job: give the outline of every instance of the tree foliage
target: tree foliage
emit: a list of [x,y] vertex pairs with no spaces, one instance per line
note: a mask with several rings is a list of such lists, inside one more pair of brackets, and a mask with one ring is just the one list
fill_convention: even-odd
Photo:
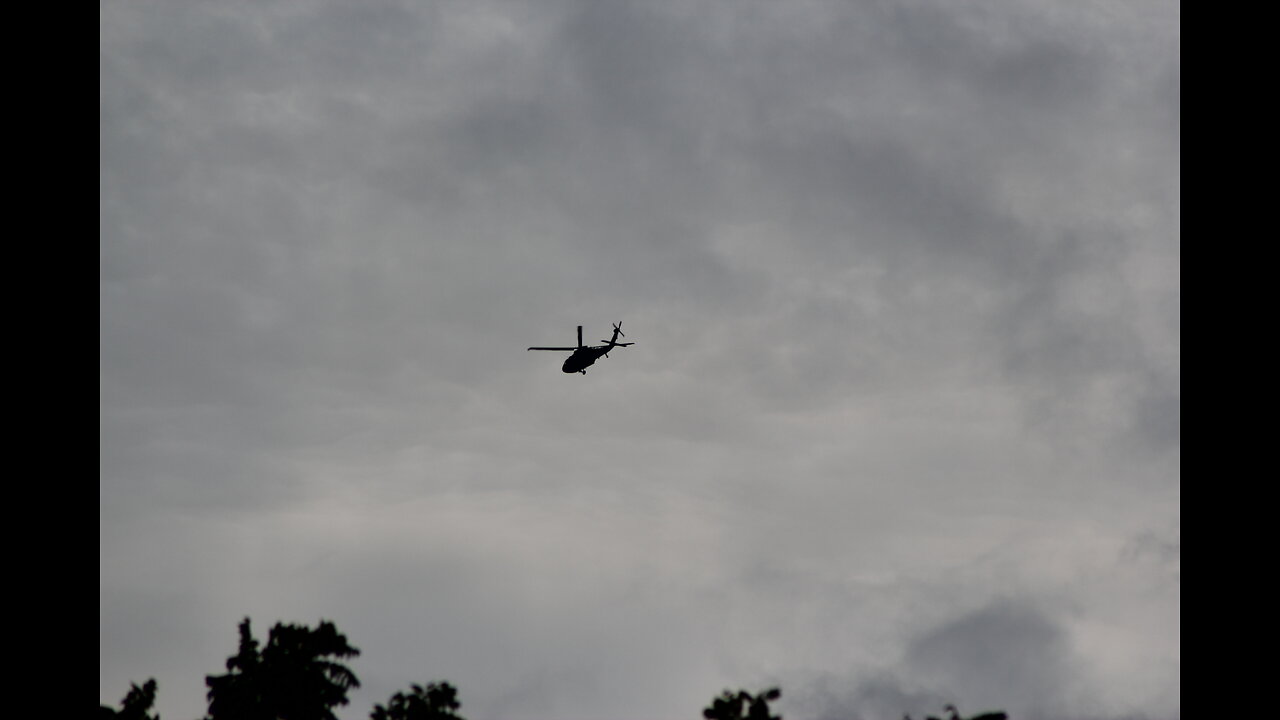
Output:
[[[331,709],[348,703],[347,690],[360,687],[359,679],[340,661],[360,655],[330,621],[321,621],[315,629],[302,625],[278,623],[270,629],[265,648],[252,636],[249,617],[239,624],[239,645],[236,654],[226,660],[227,674],[206,676],[209,706],[205,720],[337,720]],[[385,705],[375,705],[370,720],[465,720],[457,712],[461,706],[456,688],[447,682],[433,682],[424,687],[413,683],[409,695],[398,691]],[[774,687],[754,695],[743,690],[721,692],[702,713],[705,720],[783,720],[771,713],[768,703],[781,697],[780,689]],[[102,704],[99,720],[160,720],[150,712],[155,701],[157,682],[151,678],[141,687],[133,683],[118,711]],[[994,711],[972,716],[967,720],[1009,720],[1003,711]],[[964,720],[953,705],[946,705],[947,720]],[[940,720],[930,715],[926,720]]]
[[209,708],[208,720],[337,720],[331,708],[347,704],[347,690],[359,687],[359,680],[340,660],[360,655],[331,622],[323,621],[314,629],[301,625],[278,623],[270,629],[266,645],[259,653],[259,643],[252,635],[247,617],[239,626],[240,640],[238,653],[227,660],[228,674],[207,677]]
[[149,713],[154,704],[158,685],[154,679],[150,679],[141,687],[134,683],[120,704],[121,708],[117,711],[106,705],[102,705],[100,711],[100,720],[159,720],[159,716]]
[[416,684],[411,685],[412,693],[408,695],[398,692],[391,698],[387,706],[376,705],[371,715],[371,720],[464,720],[456,712],[462,705],[457,699],[457,690],[447,682],[428,684],[426,688]]
[[703,710],[703,717],[709,720],[782,720],[781,716],[770,715],[768,702],[779,699],[781,695],[780,689],[775,688],[753,695],[740,689],[736,694],[727,689],[718,697],[713,699],[712,704]]

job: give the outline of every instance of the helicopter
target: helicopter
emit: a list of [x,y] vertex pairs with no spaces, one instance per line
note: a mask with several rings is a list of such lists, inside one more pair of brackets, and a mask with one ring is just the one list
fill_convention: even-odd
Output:
[[577,326],[577,333],[578,343],[576,347],[529,347],[528,350],[556,351],[573,351],[572,355],[566,359],[562,367],[564,373],[579,373],[586,374],[586,369],[602,356],[607,357],[609,352],[617,347],[626,347],[634,344],[633,342],[617,343],[617,337],[626,335],[621,330],[621,322],[613,324],[613,337],[607,341],[600,341],[608,344],[597,346],[584,346],[582,342],[582,325]]

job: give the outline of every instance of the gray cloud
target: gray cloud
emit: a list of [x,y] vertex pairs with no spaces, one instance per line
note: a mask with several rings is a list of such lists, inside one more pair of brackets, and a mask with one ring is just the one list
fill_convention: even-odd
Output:
[[[447,678],[459,684],[468,717],[647,717],[696,713],[719,688],[783,683],[788,718],[940,712],[939,702],[1018,708],[1017,718],[1178,716],[1179,341],[1179,18],[1168,4],[959,3],[631,3],[269,3],[249,8],[107,2],[100,13],[100,683],[104,700],[156,675],[162,715],[198,714],[204,677],[233,651],[235,622],[334,620],[364,652],[355,669],[367,683],[343,717],[357,717],[408,683]],[[572,342],[575,324],[595,340],[620,319],[635,345],[573,379],[559,373],[560,357],[523,348]]]

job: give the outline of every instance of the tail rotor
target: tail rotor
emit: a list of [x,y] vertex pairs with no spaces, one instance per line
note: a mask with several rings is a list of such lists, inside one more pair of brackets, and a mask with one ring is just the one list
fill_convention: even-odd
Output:
[[635,344],[633,343],[622,343],[616,342],[619,336],[625,337],[625,333],[622,332],[620,322],[613,324],[614,333],[612,338],[608,340],[602,340],[601,342],[607,343],[611,349],[614,347],[625,347]]

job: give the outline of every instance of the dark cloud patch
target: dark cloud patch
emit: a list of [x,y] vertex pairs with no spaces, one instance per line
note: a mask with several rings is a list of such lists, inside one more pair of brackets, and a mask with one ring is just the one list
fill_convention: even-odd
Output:
[[800,689],[792,698],[795,707],[807,717],[871,719],[941,715],[944,704],[956,705],[966,715],[1000,708],[1012,716],[1046,720],[1076,717],[1121,718],[1135,717],[1124,711],[1099,710],[1095,700],[1079,692],[1078,660],[1061,622],[1026,600],[997,600],[984,607],[948,621],[915,637],[907,646],[905,655],[892,673],[872,670],[850,678],[823,677]]
[[1019,716],[1032,717],[1062,706],[1064,688],[1070,687],[1069,646],[1063,633],[1054,621],[1032,606],[1011,602],[997,604],[960,618],[916,640],[908,649],[905,662],[908,672],[919,674],[918,682],[938,688],[947,695],[961,699],[958,705],[974,708],[991,708],[1002,702]]
[[1138,399],[1137,433],[1154,447],[1163,450],[1180,448],[1180,388],[1176,382],[1156,375],[1150,382]]
[[1095,98],[1103,80],[1102,71],[1110,48],[1102,41],[1088,39],[1070,24],[1088,15],[1083,13],[1074,19],[1041,15],[1029,6],[1011,8],[985,2],[969,2],[945,7],[930,3],[900,3],[882,8],[886,25],[897,30],[883,43],[936,87],[944,90],[953,82],[986,99],[1009,102],[1034,110],[1064,109],[1085,104]]
[[687,70],[691,54],[696,52],[696,30],[680,24],[669,6],[665,8],[620,1],[577,5],[563,27],[563,38],[574,57],[573,68],[598,126],[619,130],[629,127],[651,127],[676,106],[676,94],[683,87],[679,76]]

